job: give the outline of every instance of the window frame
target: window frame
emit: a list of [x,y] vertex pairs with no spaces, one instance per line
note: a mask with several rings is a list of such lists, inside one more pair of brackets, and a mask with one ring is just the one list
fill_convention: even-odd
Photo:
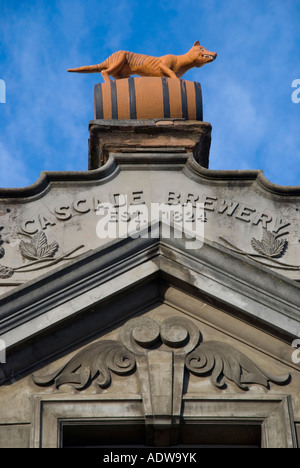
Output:
[[[235,424],[256,424],[261,426],[261,448],[297,448],[297,440],[290,395],[277,395],[267,396],[237,395],[203,396],[188,394],[183,396],[182,407],[182,417],[185,424],[199,423],[216,424],[228,423]],[[145,422],[143,402],[140,395],[114,395],[110,394],[88,395],[35,395],[33,403],[34,416],[32,424],[31,443],[31,448],[62,448],[62,425],[70,423],[75,424],[119,422],[123,424],[127,421],[140,423]],[[151,430],[159,430],[159,424]]]

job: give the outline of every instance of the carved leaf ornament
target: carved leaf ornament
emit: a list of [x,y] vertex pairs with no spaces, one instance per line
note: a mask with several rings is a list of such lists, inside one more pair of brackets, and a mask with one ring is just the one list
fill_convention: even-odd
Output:
[[274,234],[266,229],[263,229],[263,236],[261,241],[259,241],[254,238],[252,239],[251,244],[254,250],[260,254],[269,258],[275,258],[280,257],[287,245],[287,240],[280,240],[276,238]]
[[50,375],[33,374],[33,380],[38,385],[49,385],[53,384],[58,388],[64,384],[71,384],[78,390],[85,388],[95,381],[98,386],[102,388],[108,387],[111,383],[112,373],[120,375],[128,375],[136,370],[138,356],[147,356],[147,352],[160,347],[171,350],[174,356],[174,363],[177,356],[182,356],[185,360],[185,368],[194,375],[206,377],[210,375],[212,383],[221,390],[226,387],[225,378],[233,382],[241,389],[248,390],[248,385],[252,384],[261,385],[269,389],[269,382],[283,384],[288,382],[290,375],[275,376],[260,368],[248,357],[229,344],[217,341],[209,341],[205,343],[199,343],[201,335],[195,324],[186,318],[178,317],[167,318],[161,325],[149,318],[143,318],[132,319],[123,326],[120,333],[121,342],[112,340],[106,341],[99,341],[86,347],[79,352],[65,365]]
[[[26,273],[44,269],[57,264],[62,261],[77,257],[71,257],[73,254],[85,246],[81,245],[58,257],[54,257],[59,248],[59,244],[55,241],[48,245],[47,237],[43,231],[40,231],[32,236],[28,242],[21,240],[19,245],[19,249],[23,259],[30,260],[31,262],[12,268],[4,265],[0,265],[0,279],[7,279],[11,277],[16,273]],[[0,259],[6,254],[4,248],[2,247],[3,241],[0,234]],[[0,232],[2,229],[0,226]]]
[[22,241],[20,243],[20,251],[23,256],[24,257],[30,260],[36,260],[53,257],[58,249],[58,245],[56,241],[48,245],[46,236],[44,232],[40,231],[32,237],[30,243]]
[[263,228],[263,233],[262,238],[260,241],[255,238],[251,238],[251,245],[255,253],[251,252],[246,252],[239,248],[223,237],[219,238],[227,244],[227,248],[256,262],[262,265],[278,269],[287,270],[298,271],[300,270],[300,266],[290,264],[282,262],[281,259],[286,253],[288,246],[288,239],[279,239],[275,232],[268,231],[266,228]]

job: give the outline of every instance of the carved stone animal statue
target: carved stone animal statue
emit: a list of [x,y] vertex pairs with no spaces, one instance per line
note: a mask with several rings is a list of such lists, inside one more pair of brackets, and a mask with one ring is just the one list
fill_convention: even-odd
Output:
[[110,75],[115,79],[127,78],[133,75],[156,77],[160,77],[179,78],[190,69],[194,67],[200,67],[215,60],[218,53],[208,51],[200,45],[199,41],[196,41],[191,49],[185,55],[166,55],[161,57],[157,57],[134,53],[122,50],[114,53],[103,62],[97,65],[85,66],[68,70],[68,72],[89,73],[101,72],[105,82],[110,82]]

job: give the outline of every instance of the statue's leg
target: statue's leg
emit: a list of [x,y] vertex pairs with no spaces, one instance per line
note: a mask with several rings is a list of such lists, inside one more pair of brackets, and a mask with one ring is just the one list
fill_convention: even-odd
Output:
[[162,63],[161,62],[160,67],[161,71],[165,74],[171,78],[177,78],[176,74],[168,67]]
[[120,54],[117,61],[113,63],[110,67],[105,70],[104,69],[101,73],[103,77],[105,82],[109,82],[110,80],[109,75],[114,74],[118,74],[126,62],[126,55],[127,54],[124,53]]

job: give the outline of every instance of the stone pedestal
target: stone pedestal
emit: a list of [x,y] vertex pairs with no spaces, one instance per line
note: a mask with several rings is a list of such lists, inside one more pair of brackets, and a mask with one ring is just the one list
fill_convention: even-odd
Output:
[[208,168],[209,164],[209,154],[211,142],[211,125],[205,122],[185,120],[183,119],[156,119],[148,120],[144,119],[136,120],[138,119],[122,120],[115,119],[113,120],[98,120],[90,121],[89,126],[90,137],[89,142],[89,170],[97,169],[105,164],[110,154],[117,153],[137,153],[142,155],[148,153],[161,153],[165,155],[167,153],[192,153],[196,161],[203,167]]

